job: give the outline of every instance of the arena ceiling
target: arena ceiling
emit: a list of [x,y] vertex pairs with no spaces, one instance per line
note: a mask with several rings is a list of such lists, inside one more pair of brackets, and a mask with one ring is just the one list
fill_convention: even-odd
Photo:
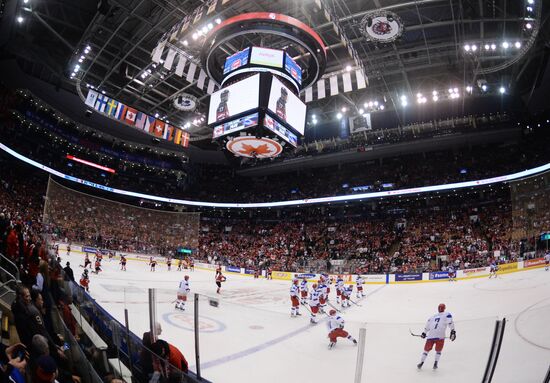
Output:
[[[214,16],[222,20],[246,12],[274,12],[292,16],[311,26],[322,38],[328,49],[327,75],[339,74],[347,70],[363,69],[368,81],[366,88],[310,102],[309,110],[329,120],[344,106],[357,113],[365,101],[378,100],[389,110],[400,108],[403,95],[414,101],[418,92],[431,96],[433,90],[472,86],[474,95],[485,82],[495,89],[503,85],[509,92],[529,94],[536,82],[543,61],[548,32],[544,25],[548,13],[539,0],[428,0],[408,1],[386,0],[321,0],[329,9],[341,32],[337,33],[334,22],[327,21],[327,15],[313,5],[317,0],[229,0],[224,12]],[[9,37],[1,38],[3,57],[14,55],[24,71],[31,75],[76,93],[78,85],[83,93],[88,85],[106,92],[109,96],[151,114],[156,113],[181,126],[200,117],[207,109],[208,94],[172,71],[154,70],[144,79],[141,75],[152,67],[151,53],[163,35],[198,7],[211,2],[203,0],[35,0],[7,2],[1,24],[12,26]],[[386,43],[370,41],[365,36],[366,15],[374,11],[391,11],[401,20],[404,33],[394,41]],[[276,36],[250,35],[225,44],[224,49],[229,55],[251,44],[287,49],[300,62],[303,53],[299,48]],[[201,104],[196,113],[185,113],[174,108],[172,99],[184,91],[198,98]],[[77,78],[69,78],[73,68],[87,46],[91,49],[82,61]],[[195,140],[209,135],[208,129],[199,125],[190,127]],[[191,57],[199,57],[200,41],[189,43],[186,53]],[[343,35],[357,53],[354,61],[342,40]],[[526,75],[530,81],[520,82]]]

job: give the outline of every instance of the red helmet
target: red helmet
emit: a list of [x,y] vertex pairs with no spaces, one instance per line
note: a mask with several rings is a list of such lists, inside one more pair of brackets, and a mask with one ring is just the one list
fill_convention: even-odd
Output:
[[441,303],[440,305],[439,303],[438,310],[440,313],[445,311],[446,309],[446,305],[443,303]]
[[293,282],[295,284],[297,284],[299,282],[298,279],[294,279]]
[[332,309],[329,311],[329,315],[332,316],[336,314],[336,310]]

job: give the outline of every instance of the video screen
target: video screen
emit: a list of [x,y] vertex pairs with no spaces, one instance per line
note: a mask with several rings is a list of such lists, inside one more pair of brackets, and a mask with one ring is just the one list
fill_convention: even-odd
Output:
[[276,50],[267,48],[253,47],[250,59],[250,63],[253,64],[266,66],[279,68],[283,68],[283,59],[284,51],[280,50]]
[[208,116],[208,124],[212,124],[230,119],[232,117],[242,113],[259,107],[259,100],[260,74],[245,79],[220,90],[211,95]]
[[218,138],[222,136],[252,127],[258,125],[259,114],[257,112],[250,115],[245,116],[228,122],[220,124],[213,129],[213,138]]
[[264,126],[276,134],[287,142],[297,148],[298,142],[297,136],[275,120],[270,116],[266,114],[264,120]]
[[248,64],[249,54],[250,48],[247,47],[243,50],[236,53],[226,59],[223,73],[224,75],[237,69]]
[[269,99],[268,109],[274,113],[283,121],[287,123],[301,135],[304,135],[306,115],[306,104],[304,103],[275,77],[273,77]]
[[297,82],[301,87],[302,79],[302,69],[298,65],[289,55],[285,53],[285,69],[287,73],[291,75],[292,79],[293,77]]

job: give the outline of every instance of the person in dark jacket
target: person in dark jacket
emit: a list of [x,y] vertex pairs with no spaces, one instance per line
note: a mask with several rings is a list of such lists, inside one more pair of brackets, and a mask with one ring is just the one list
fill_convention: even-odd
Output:
[[159,372],[161,377],[168,378],[168,382],[178,382],[182,381],[182,372],[186,374],[188,373],[188,362],[178,348],[167,342],[159,339],[151,347],[152,351],[162,359],[153,358],[153,368],[155,372],[150,382],[155,380],[155,376]]

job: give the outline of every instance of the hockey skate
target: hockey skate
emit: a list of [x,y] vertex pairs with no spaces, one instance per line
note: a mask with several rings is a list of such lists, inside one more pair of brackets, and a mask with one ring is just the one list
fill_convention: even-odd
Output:
[[329,350],[333,348],[335,344],[335,342],[330,342],[328,346],[328,348]]
[[422,367],[424,363],[425,362],[419,362],[421,363],[417,364],[417,369],[419,369],[419,371]]
[[438,363],[439,362],[435,361],[433,366],[433,370],[439,369],[438,368]]

